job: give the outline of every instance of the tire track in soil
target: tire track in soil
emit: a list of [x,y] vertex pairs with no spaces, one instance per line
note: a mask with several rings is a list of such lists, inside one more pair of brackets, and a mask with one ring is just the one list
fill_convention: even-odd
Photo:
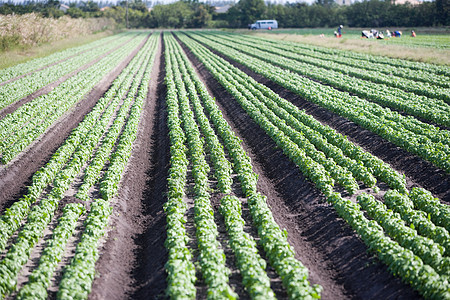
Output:
[[167,260],[167,252],[164,246],[165,237],[166,217],[163,208],[167,188],[166,183],[169,167],[169,138],[166,120],[165,100],[166,90],[164,83],[165,72],[162,42],[161,38],[159,51],[153,68],[149,91],[132,156],[123,179],[110,221],[108,237],[101,251],[101,255],[96,267],[99,275],[94,281],[90,299],[148,299],[163,298],[166,286],[166,277],[164,265]]
[[450,175],[446,173],[429,162],[405,150],[389,141],[349,120],[304,99],[274,82],[256,73],[244,66],[232,60],[226,56],[204,45],[211,51],[227,61],[260,83],[268,87],[283,98],[292,103],[300,109],[311,115],[323,124],[326,124],[348,138],[352,142],[360,146],[366,151],[388,163],[391,167],[401,174],[405,174],[407,178],[407,188],[422,187],[432,192],[434,196],[446,203],[450,205]]
[[367,247],[350,227],[340,218],[332,207],[324,202],[324,197],[299,171],[298,167],[288,160],[282,152],[264,131],[248,117],[246,113],[233,98],[214,78],[187,48],[183,46],[190,59],[215,98],[222,111],[224,116],[242,140],[244,148],[250,156],[255,170],[259,175],[258,190],[268,197],[268,203],[277,222],[281,228],[286,228],[289,242],[294,248],[298,259],[309,269],[310,277],[310,282],[319,284],[323,286],[322,299],[338,299],[353,298],[360,299],[421,299],[420,295],[411,288],[389,273],[386,266],[378,261],[375,256],[367,253]]
[[49,160],[52,155],[64,142],[73,130],[83,119],[86,114],[90,112],[97,102],[110,87],[114,80],[142,47],[148,39],[148,36],[132,53],[117,66],[104,78],[77,104],[60,119],[53,124],[44,134],[8,164],[0,167],[0,210],[2,211],[7,207],[11,206],[20,196],[26,194],[28,190],[27,186],[31,184],[32,175],[43,166]]

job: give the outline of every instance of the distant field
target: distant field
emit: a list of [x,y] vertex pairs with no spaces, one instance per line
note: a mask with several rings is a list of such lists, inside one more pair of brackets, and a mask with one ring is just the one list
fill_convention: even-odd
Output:
[[[299,42],[319,46],[330,47],[344,50],[353,51],[374,55],[383,56],[443,65],[450,65],[450,32],[448,28],[383,28],[381,30],[401,30],[404,35],[400,38],[391,38],[382,40],[361,38],[361,32],[364,28],[344,28],[343,33],[343,37],[338,39],[334,37],[335,28],[316,28],[294,29],[281,29],[269,31],[260,31],[238,30],[236,32],[243,34],[255,35],[268,37],[279,40]],[[414,38],[409,35],[412,29],[416,32],[417,36]],[[325,36],[320,37],[321,33]]]
[[[401,28],[398,30],[402,31],[403,35],[401,38],[391,38],[382,40],[368,39],[370,41],[388,45],[391,44],[397,44],[412,47],[428,47],[440,49],[450,49],[450,31],[445,28],[438,29],[422,28],[417,29],[413,28]],[[328,37],[334,37],[335,28],[307,28],[305,29],[281,29],[272,31],[271,33],[280,34],[311,35],[313,36],[323,34]],[[361,31],[364,29],[358,28],[354,28],[348,29],[344,28],[344,38],[361,39]],[[410,35],[412,29],[416,32],[417,36],[413,39]],[[398,29],[396,28],[379,29],[383,31],[387,29],[392,31]]]

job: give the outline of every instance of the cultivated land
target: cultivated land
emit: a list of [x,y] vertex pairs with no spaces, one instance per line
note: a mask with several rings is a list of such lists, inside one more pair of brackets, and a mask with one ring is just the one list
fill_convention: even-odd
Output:
[[270,36],[249,36],[215,31],[159,32],[125,32],[0,71],[0,230],[0,293],[6,299],[23,298],[157,299],[162,298],[256,298],[391,299],[450,298],[450,175],[450,69],[444,65],[434,65],[374,56],[297,42],[280,41]]

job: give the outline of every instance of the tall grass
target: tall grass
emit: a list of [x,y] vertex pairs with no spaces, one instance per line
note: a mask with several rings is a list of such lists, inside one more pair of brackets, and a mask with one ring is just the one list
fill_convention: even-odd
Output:
[[73,19],[67,16],[64,16],[58,19],[41,17],[39,14],[33,13],[21,15],[0,15],[0,51],[11,50],[9,49],[20,48],[25,49],[34,46],[69,38],[81,36],[108,29],[114,29],[115,25],[114,20],[105,18],[77,19]]

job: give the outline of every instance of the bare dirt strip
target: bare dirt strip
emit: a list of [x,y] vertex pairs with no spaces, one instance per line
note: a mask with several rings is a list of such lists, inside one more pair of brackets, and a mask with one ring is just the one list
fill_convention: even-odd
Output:
[[[268,196],[268,202],[279,225],[287,230],[289,241],[296,251],[297,257],[310,269],[310,282],[323,285],[322,299],[421,299],[418,294],[389,273],[386,266],[380,263],[348,225],[337,214],[311,182],[304,178],[296,166],[285,157],[275,144],[249,117],[197,59],[187,51],[196,69],[221,108],[225,117],[243,142],[243,146],[252,159],[255,171],[259,174],[258,191]],[[164,266],[167,259],[167,252],[164,246],[166,221],[163,209],[169,164],[169,140],[166,119],[163,44],[156,62],[133,153],[114,205],[106,240],[103,244],[90,299],[165,299],[166,278]],[[243,70],[320,120],[348,136],[354,141],[407,175],[409,187],[417,185],[430,189],[437,197],[449,199],[448,177],[443,178],[441,173],[430,165],[346,120],[309,103],[263,78],[239,66]],[[81,104],[50,130],[22,156],[0,171],[0,205],[3,210],[24,193],[33,173],[43,165],[90,109],[131,57],[112,73]],[[277,290],[277,295],[283,299],[283,293]],[[217,199],[213,197],[213,205],[217,206]],[[244,292],[240,299],[248,299]],[[239,280],[239,275],[230,280]]]

